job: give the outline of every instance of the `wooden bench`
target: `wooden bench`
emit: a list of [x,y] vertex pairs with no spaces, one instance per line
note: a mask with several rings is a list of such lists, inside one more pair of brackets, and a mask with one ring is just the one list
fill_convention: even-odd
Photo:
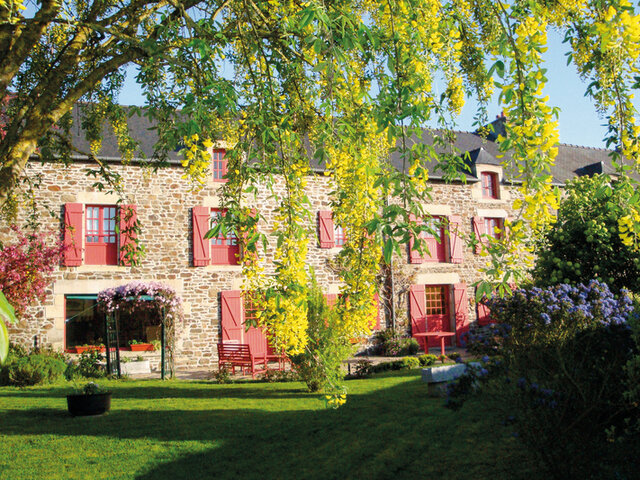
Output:
[[249,368],[254,379],[257,374],[265,372],[267,368],[267,357],[252,355],[249,344],[232,344],[218,343],[218,356],[219,368],[226,366],[231,366],[233,374],[235,374],[235,368],[239,366],[244,374]]

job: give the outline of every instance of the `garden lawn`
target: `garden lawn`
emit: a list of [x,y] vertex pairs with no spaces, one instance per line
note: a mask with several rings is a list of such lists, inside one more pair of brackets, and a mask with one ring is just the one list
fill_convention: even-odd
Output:
[[307,393],[302,383],[243,383],[220,385],[202,381],[105,381],[99,383],[113,390],[112,410],[104,416],[72,418],[66,411],[67,385],[26,388],[0,387],[0,479],[222,479],[475,479],[534,479],[533,466],[520,450],[508,427],[495,427],[493,415],[484,408],[481,398],[470,402],[459,413],[442,408],[443,400],[427,397],[427,388],[415,370],[390,373],[372,378],[346,382],[350,393],[348,403],[338,410],[325,409],[322,395]]

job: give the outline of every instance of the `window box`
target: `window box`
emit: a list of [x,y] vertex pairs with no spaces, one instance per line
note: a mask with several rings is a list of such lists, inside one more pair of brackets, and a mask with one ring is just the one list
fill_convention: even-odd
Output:
[[130,344],[129,347],[131,351],[154,351],[154,347],[152,344],[148,343],[139,343],[135,344]]

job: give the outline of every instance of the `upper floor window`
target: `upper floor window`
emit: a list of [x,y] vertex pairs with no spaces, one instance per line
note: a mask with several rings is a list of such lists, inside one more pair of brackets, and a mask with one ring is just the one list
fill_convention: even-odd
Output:
[[111,206],[86,205],[85,223],[86,227],[85,234],[85,264],[92,265],[116,265],[118,262],[118,248],[116,240],[116,206]]
[[335,246],[337,247],[341,247],[345,245],[346,241],[346,237],[344,229],[341,225],[334,224],[334,238]]
[[225,157],[226,150],[222,149],[217,149],[212,151],[212,164],[213,180],[216,182],[226,182],[226,179],[224,177],[227,173],[227,161]]
[[484,230],[487,235],[492,237],[499,240],[502,236],[504,225],[503,218],[484,218]]
[[499,199],[498,181],[498,177],[497,173],[491,172],[481,172],[482,190],[482,194],[483,198],[492,199]]
[[135,242],[136,235],[137,210],[135,205],[85,205],[81,203],[66,203],[64,209],[64,241],[66,248],[63,260],[64,266],[97,265],[130,265],[135,254],[131,254],[130,244]]
[[[218,264],[231,265],[238,264],[238,259],[239,247],[236,235],[233,231],[227,231],[225,235],[221,232],[216,236],[211,238],[210,242],[211,250],[211,263],[214,265]],[[225,214],[224,210],[214,208],[211,211],[211,229],[215,228],[218,224],[220,220]]]

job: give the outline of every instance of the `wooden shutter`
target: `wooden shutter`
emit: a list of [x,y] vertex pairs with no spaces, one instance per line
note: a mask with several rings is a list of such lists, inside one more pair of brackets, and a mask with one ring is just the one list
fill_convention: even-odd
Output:
[[449,219],[449,232],[450,262],[458,264],[463,263],[463,241],[461,237],[462,231],[462,218],[458,215],[452,215]]
[[424,332],[426,331],[426,310],[425,289],[425,285],[411,285],[409,293],[409,301],[410,317],[412,334]]
[[454,285],[454,301],[455,327],[457,343],[460,346],[461,337],[467,333],[469,329],[468,309],[469,305],[467,294],[467,288],[466,283],[459,283]]
[[482,246],[485,242],[483,235],[487,232],[485,232],[484,219],[483,217],[473,217],[472,219],[473,231],[478,241],[475,248],[475,253],[477,254],[481,252]]
[[136,205],[123,205],[118,209],[120,234],[119,239],[119,254],[120,264],[128,266],[132,264],[130,260],[126,255],[127,251],[127,246],[132,244],[135,246],[136,233],[133,229],[137,219],[137,209]]
[[477,320],[479,325],[483,326],[492,323],[490,309],[481,301],[477,301],[476,306]]
[[324,297],[327,304],[327,306],[332,307],[337,303],[338,298],[338,294],[323,294]]
[[239,344],[244,343],[244,334],[243,307],[242,291],[238,290],[222,291],[220,295],[221,308],[220,309],[221,314],[220,325],[220,339],[221,343],[234,343]]
[[332,215],[332,211],[318,211],[318,228],[319,240],[320,248],[332,248],[335,246],[334,239],[334,232]]
[[205,234],[208,232],[210,223],[211,209],[207,207],[197,206],[192,209],[193,230],[192,234],[193,238],[193,265],[197,267],[202,266],[207,266],[210,262],[210,240],[204,238]]
[[78,266],[82,264],[83,227],[83,215],[84,211],[83,204],[79,203],[67,203],[64,207],[64,246],[63,265],[68,266]]
[[[415,250],[414,249],[415,240],[413,235],[411,235],[409,241],[409,263],[414,264],[419,264],[423,262],[423,258],[419,251]],[[416,217],[411,213],[408,220],[420,223],[422,222],[416,220]]]

